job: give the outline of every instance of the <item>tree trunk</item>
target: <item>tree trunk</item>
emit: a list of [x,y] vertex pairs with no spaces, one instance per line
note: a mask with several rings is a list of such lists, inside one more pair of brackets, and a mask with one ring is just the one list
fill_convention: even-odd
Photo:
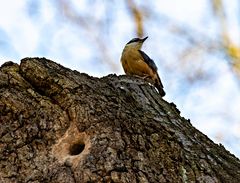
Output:
[[169,103],[162,99],[155,89],[140,78],[111,75],[101,78],[96,78],[71,70],[44,58],[26,58],[21,61],[20,66],[11,62],[4,63],[0,70],[0,182],[7,183],[18,182],[49,182],[53,183],[116,182],[142,183],[153,182],[207,182],[240,183],[240,161],[226,150],[222,145],[217,145],[206,136],[193,127],[189,121],[180,116],[180,112],[173,103]]

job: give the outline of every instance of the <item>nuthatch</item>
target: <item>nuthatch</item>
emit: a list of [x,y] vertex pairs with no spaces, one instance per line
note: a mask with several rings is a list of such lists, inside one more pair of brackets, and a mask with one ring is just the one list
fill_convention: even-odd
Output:
[[121,60],[122,65],[124,70],[127,75],[134,75],[139,76],[145,79],[149,79],[149,83],[150,81],[157,89],[162,97],[166,95],[163,89],[163,85],[162,84],[159,76],[157,72],[157,67],[154,62],[147,54],[140,50],[143,44],[143,42],[149,37],[146,37],[142,39],[138,38],[135,38],[129,41],[124,48],[122,53]]

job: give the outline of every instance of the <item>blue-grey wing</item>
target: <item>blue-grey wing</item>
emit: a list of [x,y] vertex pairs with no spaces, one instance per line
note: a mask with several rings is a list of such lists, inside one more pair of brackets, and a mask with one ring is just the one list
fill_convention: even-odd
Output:
[[157,67],[153,60],[145,53],[143,51],[139,50],[138,50],[141,55],[146,63],[155,71],[157,71]]

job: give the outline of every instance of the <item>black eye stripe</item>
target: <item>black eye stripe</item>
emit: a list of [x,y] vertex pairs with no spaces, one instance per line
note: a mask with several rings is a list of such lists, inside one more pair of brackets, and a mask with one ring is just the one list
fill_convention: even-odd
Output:
[[141,40],[138,38],[134,38],[127,43],[128,44],[135,42],[139,42]]

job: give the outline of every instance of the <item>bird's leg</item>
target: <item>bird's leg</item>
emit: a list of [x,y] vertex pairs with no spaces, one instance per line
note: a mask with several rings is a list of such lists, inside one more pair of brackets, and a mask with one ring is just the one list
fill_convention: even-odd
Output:
[[144,75],[142,78],[149,83],[154,84],[153,80],[152,80],[151,76],[147,75]]
[[144,79],[142,76],[137,75],[133,75],[134,77]]
[[138,78],[145,79],[143,80],[148,79],[150,79],[150,76],[145,74],[141,76],[139,75],[132,75]]
[[151,76],[150,76],[146,74],[145,74],[141,76],[137,75],[132,75],[136,77],[136,78],[140,78],[148,82],[149,83],[154,84],[152,80]]
[[141,78],[146,79],[151,79],[151,76],[147,75],[145,75]]

